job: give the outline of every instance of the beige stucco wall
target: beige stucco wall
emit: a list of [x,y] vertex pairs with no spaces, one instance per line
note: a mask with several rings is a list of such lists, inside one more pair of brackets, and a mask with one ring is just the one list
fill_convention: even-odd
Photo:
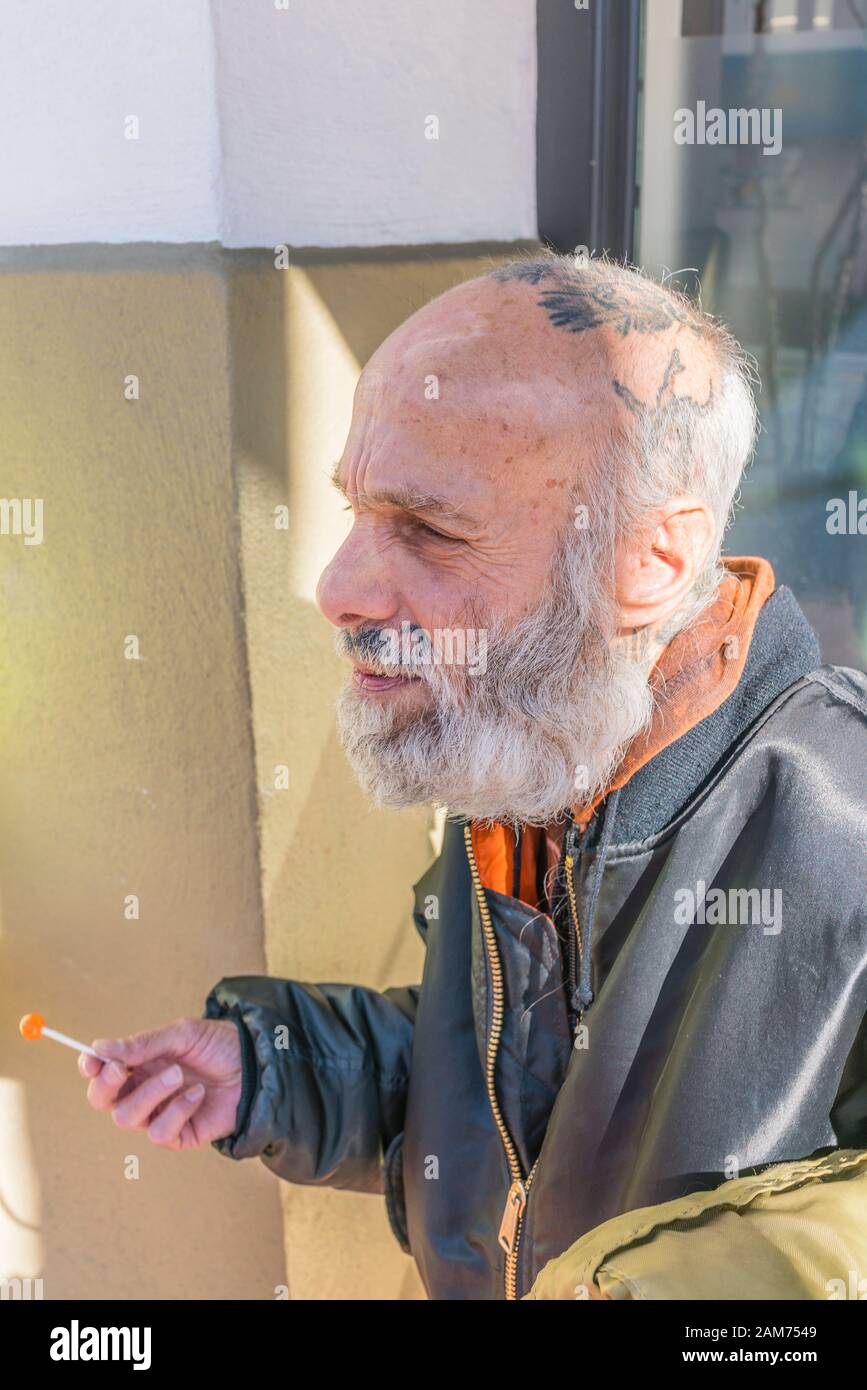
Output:
[[[204,995],[218,974],[264,967],[262,906],[257,861],[252,745],[233,485],[225,283],[217,257],[131,249],[122,253],[8,254],[0,283],[0,432],[4,441],[1,495],[44,498],[44,541],[28,548],[20,537],[0,536],[2,687],[0,695],[1,1085],[14,1123],[0,1122],[14,1165],[0,1168],[3,1273],[43,1275],[45,1297],[268,1297],[283,1273],[278,1196],[264,1171],[242,1173],[210,1149],[178,1156],[122,1131],[87,1106],[74,1052],[49,1042],[26,1044],[16,1034],[20,1014],[36,1008],[56,1027],[85,1041],[201,1013]],[[140,378],[140,401],[124,400],[124,376]],[[125,660],[124,640],[134,633],[140,640],[141,660]],[[140,920],[124,919],[124,897],[139,895]],[[138,1156],[140,1177],[125,1178],[125,1156]]]
[[[16,1035],[19,1015],[38,1008],[54,1026],[85,1040],[201,1014],[206,992],[221,975],[264,972],[308,980],[353,981],[379,988],[421,980],[422,945],[410,921],[411,887],[434,853],[430,813],[374,811],[364,803],[339,748],[330,704],[344,673],[312,596],[317,576],[348,524],[325,477],[343,447],[357,371],[384,336],[427,298],[492,262],[484,250],[297,255],[290,270],[276,271],[271,254],[148,247],[7,251],[0,266],[0,496],[44,498],[44,542],[0,535],[0,954],[0,1275],[43,1276],[45,1297],[267,1298],[285,1281],[293,1298],[422,1298],[414,1263],[397,1248],[379,1197],[283,1185],[255,1161],[235,1164],[211,1150],[174,1155],[120,1131],[86,1105],[74,1053],[51,1043],[25,1044]],[[139,894],[140,920],[124,920],[124,897]],[[124,400],[124,377],[139,376],[140,400]],[[124,639],[139,637],[142,660],[124,659]],[[274,507],[289,505],[289,531],[274,527]],[[139,1180],[124,1177],[126,1155],[140,1159]],[[274,784],[279,766],[288,768],[288,789]]]

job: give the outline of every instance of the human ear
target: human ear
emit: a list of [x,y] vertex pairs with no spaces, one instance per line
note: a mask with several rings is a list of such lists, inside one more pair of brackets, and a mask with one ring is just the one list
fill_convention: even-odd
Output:
[[696,581],[713,544],[715,533],[714,518],[706,502],[694,496],[681,496],[670,500],[641,523],[629,537],[624,538],[618,546],[615,562],[615,592],[621,627],[632,629],[663,621],[675,613]]

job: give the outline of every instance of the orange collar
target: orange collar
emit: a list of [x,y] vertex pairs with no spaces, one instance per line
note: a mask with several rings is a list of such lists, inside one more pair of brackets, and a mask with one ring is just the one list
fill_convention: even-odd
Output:
[[[758,614],[776,585],[771,565],[761,557],[732,557],[724,562],[729,572],[713,605],[666,647],[651,672],[650,684],[657,699],[650,728],[630,745],[610,785],[586,805],[573,806],[573,814],[580,826],[585,827],[609,792],[624,786],[641,767],[713,712],[732,694],[742,675]],[[497,823],[488,829],[473,821],[470,829],[482,886],[510,896],[513,890],[516,837],[510,827]],[[525,826],[521,840],[520,899],[537,909],[537,859],[545,850],[545,829]]]

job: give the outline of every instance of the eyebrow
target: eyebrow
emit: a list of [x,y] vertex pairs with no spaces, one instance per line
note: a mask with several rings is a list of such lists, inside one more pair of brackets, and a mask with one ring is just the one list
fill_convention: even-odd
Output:
[[[458,522],[477,529],[481,524],[479,520],[445,497],[410,485],[379,489],[366,494],[367,500],[377,504],[394,506],[411,513],[424,514]],[[349,500],[350,494],[340,478],[340,460],[335,465],[330,478],[331,484],[345,497]]]

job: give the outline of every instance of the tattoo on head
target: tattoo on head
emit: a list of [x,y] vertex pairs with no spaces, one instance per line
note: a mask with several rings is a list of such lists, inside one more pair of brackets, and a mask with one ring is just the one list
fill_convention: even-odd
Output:
[[628,287],[598,282],[595,276],[582,283],[580,269],[566,278],[552,270],[545,262],[532,260],[503,267],[491,273],[491,277],[503,283],[516,280],[538,286],[547,278],[558,287],[543,290],[538,301],[556,327],[576,334],[605,325],[611,325],[624,337],[630,332],[645,333],[663,332],[678,323],[696,333],[700,332],[685,310],[656,285],[637,278],[635,284]]
[[666,366],[662,381],[657,390],[654,404],[650,405],[638,399],[630,389],[614,377],[612,381],[614,391],[632,413],[649,426],[655,439],[661,438],[666,429],[673,424],[689,424],[698,416],[705,415],[713,406],[713,381],[709,383],[708,396],[705,402],[696,401],[691,395],[675,395],[673,389],[675,378],[685,370],[677,349],[673,349]]

